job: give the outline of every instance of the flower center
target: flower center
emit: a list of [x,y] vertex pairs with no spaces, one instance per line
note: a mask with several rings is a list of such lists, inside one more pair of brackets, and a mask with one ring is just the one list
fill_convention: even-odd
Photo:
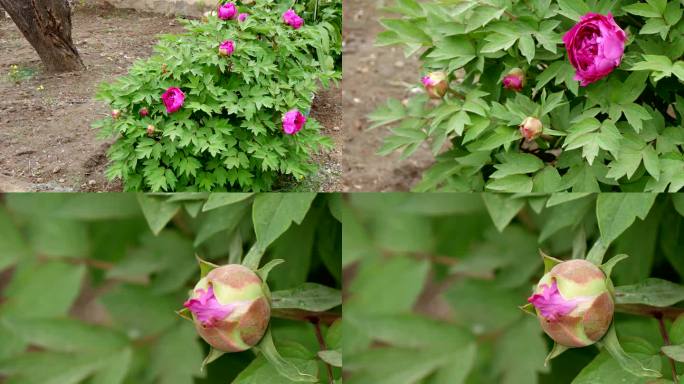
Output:
[[579,299],[574,299],[568,300],[562,297],[562,296],[558,289],[556,282],[554,278],[551,285],[542,285],[541,293],[533,294],[528,300],[528,302],[533,304],[539,311],[543,317],[549,321],[557,321],[561,317],[571,313],[578,305],[583,300]]

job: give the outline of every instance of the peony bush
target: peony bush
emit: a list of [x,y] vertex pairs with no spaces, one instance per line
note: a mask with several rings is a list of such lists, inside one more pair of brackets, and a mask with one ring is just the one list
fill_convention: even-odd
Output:
[[645,2],[577,0],[494,1],[424,2],[400,0],[391,9],[401,16],[380,20],[386,30],[378,36],[378,45],[403,45],[406,55],[419,55],[424,67],[423,73],[416,73],[417,85],[425,91],[404,101],[392,100],[371,115],[372,127],[389,126],[391,133],[379,152],[384,155],[400,150],[406,158],[427,142],[436,156],[436,163],[424,173],[422,181],[414,188],[419,191],[437,190],[521,192],[598,191],[676,191],[684,187],[683,119],[684,115],[684,38],[683,10],[681,1],[651,0]]
[[311,155],[331,147],[331,141],[320,133],[320,124],[307,116],[315,93],[320,85],[325,87],[341,78],[338,66],[342,30],[332,21],[341,15],[341,1],[316,1],[312,11],[309,5],[269,0],[223,2],[203,20],[183,21],[187,33],[163,36],[155,49],[157,55],[134,64],[127,75],[101,86],[97,97],[112,106],[112,116],[95,123],[94,127],[100,129],[102,137],[115,137],[116,141],[107,153],[111,162],[106,175],[111,179],[121,179],[126,191],[263,191],[277,188],[277,183],[286,178],[302,179],[317,169]]

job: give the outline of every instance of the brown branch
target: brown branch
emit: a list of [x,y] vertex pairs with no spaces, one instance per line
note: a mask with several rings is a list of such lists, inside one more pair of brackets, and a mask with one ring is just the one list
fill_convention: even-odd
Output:
[[615,312],[651,317],[667,319],[673,320],[684,313],[684,308],[672,307],[657,307],[641,304],[615,304]]
[[[311,321],[315,328],[316,337],[318,341],[319,345],[320,351],[326,351],[327,347],[320,328],[320,322],[316,320],[317,321]],[[327,371],[329,384],[334,384],[334,379],[331,365],[324,361]]]
[[330,326],[335,321],[341,318],[341,313],[331,312],[332,311],[320,312],[315,312],[296,309],[291,309],[273,308],[271,312],[271,317],[290,320],[312,322],[316,321]]
[[[655,317],[658,321],[659,329],[665,345],[667,346],[671,345],[668,333],[662,316]],[[673,380],[674,384],[678,384],[678,378],[676,369],[676,365],[673,359],[666,355],[670,363],[672,375]]]

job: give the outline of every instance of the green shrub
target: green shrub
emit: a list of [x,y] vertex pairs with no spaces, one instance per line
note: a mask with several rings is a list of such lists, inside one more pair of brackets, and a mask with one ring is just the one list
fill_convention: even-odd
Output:
[[[310,118],[303,130],[294,135],[284,135],[281,122],[282,116],[289,110],[298,109],[304,113],[310,109],[312,97],[319,84],[327,86],[341,76],[335,68],[335,52],[339,51],[341,37],[339,28],[324,19],[314,24],[309,18],[302,28],[296,30],[284,23],[281,16],[289,5],[271,0],[259,0],[253,5],[239,7],[239,11],[250,14],[246,21],[222,20],[213,15],[201,21],[182,21],[188,32],[163,36],[155,49],[157,54],[147,60],[136,62],[127,75],[111,83],[103,84],[97,97],[110,104],[113,110],[121,111],[121,117],[104,119],[93,125],[101,130],[102,137],[118,137],[108,153],[111,164],[107,171],[109,179],[122,179],[125,190],[169,191],[216,190],[270,190],[279,178],[288,175],[300,180],[317,168],[310,158],[314,152],[331,147],[331,141],[320,134],[320,125]],[[180,88],[186,96],[183,107],[177,112],[168,114],[160,97],[170,87]],[[219,44],[229,39],[235,41],[235,51],[229,56],[219,55]],[[140,116],[141,107],[150,111],[148,116]],[[301,13],[304,6],[296,5],[294,9]]]

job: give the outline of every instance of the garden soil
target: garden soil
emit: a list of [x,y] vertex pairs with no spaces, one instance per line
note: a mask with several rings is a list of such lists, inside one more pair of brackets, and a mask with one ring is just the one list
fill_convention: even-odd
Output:
[[[121,183],[108,181],[103,175],[107,165],[106,152],[111,142],[98,139],[96,130],[90,128],[91,123],[106,116],[110,111],[104,103],[93,100],[98,84],[124,74],[135,60],[150,56],[158,34],[182,32],[182,28],[176,20],[167,16],[116,9],[101,2],[76,8],[73,14],[73,38],[87,69],[81,72],[54,75],[43,73],[41,63],[37,55],[12,22],[0,11],[0,123],[0,191],[121,191]],[[322,169],[313,181],[304,183],[324,191],[341,190],[341,135],[341,93],[338,88],[318,93],[312,113],[325,127],[325,133],[333,138],[337,149],[316,158]],[[21,81],[15,82],[9,76],[12,65],[18,65]]]
[[375,155],[389,131],[385,128],[380,128],[370,131],[366,130],[370,124],[366,117],[389,98],[406,99],[420,82],[420,67],[415,57],[405,58],[402,48],[392,47],[376,47],[374,44],[377,34],[383,30],[377,20],[385,14],[378,9],[389,1],[367,0],[344,0],[344,38],[342,95],[344,112],[344,128],[343,187],[345,192],[369,191],[407,191],[419,181],[422,173],[435,159],[426,144],[407,160],[401,160],[398,153],[383,158]]

